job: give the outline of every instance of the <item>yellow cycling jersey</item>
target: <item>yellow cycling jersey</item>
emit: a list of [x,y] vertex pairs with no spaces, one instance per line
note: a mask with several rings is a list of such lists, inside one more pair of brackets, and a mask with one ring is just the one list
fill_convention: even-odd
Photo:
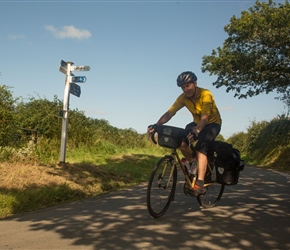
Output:
[[203,114],[207,114],[209,117],[208,123],[216,123],[221,125],[222,122],[220,114],[215,102],[214,98],[212,94],[209,90],[197,87],[196,89],[197,93],[197,98],[193,100],[189,98],[183,93],[177,98],[173,105],[169,108],[168,112],[169,112],[174,115],[179,110],[185,106],[191,113],[193,116],[194,122],[197,123],[200,121],[201,117]]

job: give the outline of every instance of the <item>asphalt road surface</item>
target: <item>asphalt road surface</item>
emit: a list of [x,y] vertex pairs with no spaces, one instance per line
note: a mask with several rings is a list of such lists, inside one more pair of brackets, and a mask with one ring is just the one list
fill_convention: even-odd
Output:
[[281,249],[290,250],[290,175],[254,167],[246,166],[240,177],[240,181],[238,185],[226,187],[224,195],[217,207],[209,209],[201,209],[196,199],[184,195],[182,189],[182,178],[180,174],[175,200],[164,216],[158,219],[151,218],[146,207],[146,183],[132,188],[52,208],[7,219],[0,220],[0,249],[115,249],[148,249],[153,250],[158,249],[212,249],[216,250],[223,249]]

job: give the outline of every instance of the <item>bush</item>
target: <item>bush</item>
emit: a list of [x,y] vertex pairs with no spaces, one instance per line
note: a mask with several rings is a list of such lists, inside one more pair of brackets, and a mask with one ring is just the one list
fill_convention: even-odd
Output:
[[243,133],[245,132],[240,132],[231,136],[227,141],[228,143],[232,144],[234,148],[236,148],[240,151],[242,155],[246,155],[247,151],[246,142],[247,138],[247,134]]
[[31,164],[38,162],[38,158],[36,154],[35,147],[36,146],[32,143],[28,143],[27,145],[20,147],[12,147],[6,146],[8,147],[0,147],[0,162],[18,163],[22,163],[26,164],[30,163]]
[[17,132],[17,128],[18,124],[17,125],[16,115],[17,115],[15,110],[17,103],[18,99],[14,99],[12,95],[12,92],[10,91],[8,86],[2,85],[4,86],[0,86],[0,146],[13,146],[14,138]]
[[259,164],[267,164],[273,163],[278,160],[281,155],[289,147],[290,143],[290,120],[283,117],[279,117],[274,119],[269,122],[263,121],[259,123],[253,122],[251,127],[248,130],[245,143],[246,154],[251,162]]
[[45,163],[54,163],[58,162],[60,155],[60,138],[58,139],[49,139],[45,137],[40,137],[38,140],[38,142],[35,148],[36,152],[36,156],[37,155],[40,162]]

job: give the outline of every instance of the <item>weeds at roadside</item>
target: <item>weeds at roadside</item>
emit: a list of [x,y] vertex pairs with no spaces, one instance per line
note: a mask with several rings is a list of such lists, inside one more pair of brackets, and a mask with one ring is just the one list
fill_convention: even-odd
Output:
[[0,185],[0,218],[4,218],[12,215],[19,214],[44,208],[89,197],[99,195],[147,181],[158,156],[153,155],[135,154],[126,154],[102,159],[101,164],[89,162],[73,163],[67,163],[63,165],[35,165],[4,163],[0,165],[0,176],[1,180]]

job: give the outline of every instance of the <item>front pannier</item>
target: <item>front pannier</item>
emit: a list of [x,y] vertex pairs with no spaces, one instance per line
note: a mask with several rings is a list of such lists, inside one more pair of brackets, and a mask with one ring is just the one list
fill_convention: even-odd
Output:
[[232,147],[232,145],[224,142],[216,141],[214,144],[215,163],[216,167],[217,182],[221,184],[230,185],[235,185],[237,184],[239,179],[240,171],[243,171],[245,163],[244,162],[240,157],[240,152],[239,150]]
[[185,135],[185,130],[181,128],[170,126],[164,125],[160,125],[162,126],[158,126],[157,131],[156,131],[158,135],[158,144],[163,147],[175,149],[180,147],[182,142],[182,139]]

